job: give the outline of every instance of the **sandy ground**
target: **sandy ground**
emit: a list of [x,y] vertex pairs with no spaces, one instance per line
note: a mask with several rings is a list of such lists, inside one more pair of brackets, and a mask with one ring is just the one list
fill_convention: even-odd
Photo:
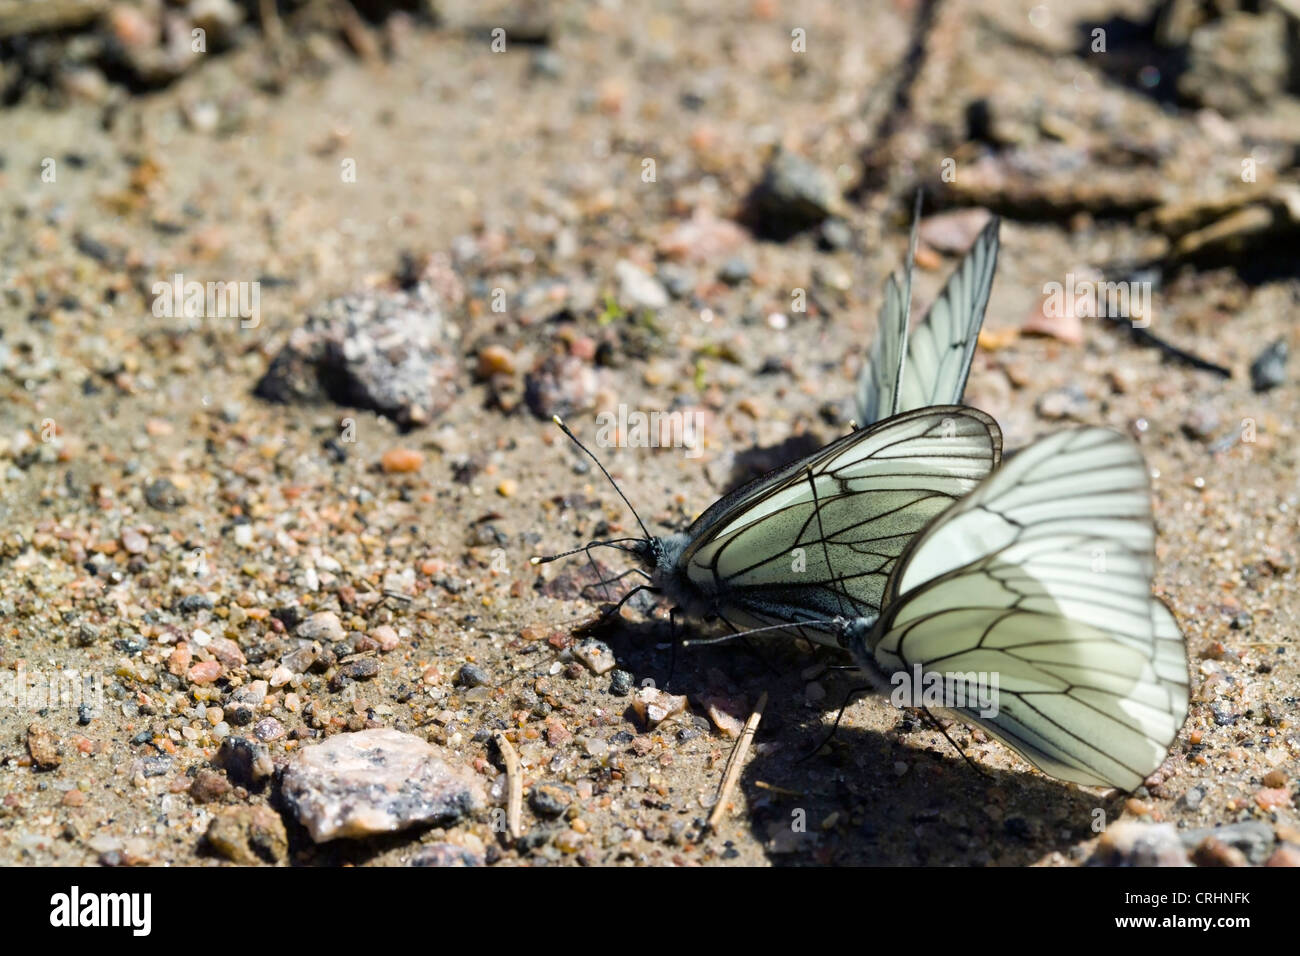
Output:
[[[649,262],[662,238],[696,209],[733,213],[777,142],[799,150],[851,187],[911,31],[911,6],[826,3],[719,13],[708,3],[565,8],[553,47],[563,73],[538,74],[525,47],[493,55],[482,37],[456,29],[412,31],[395,60],[361,62],[339,50],[328,67],[294,73],[279,94],[259,86],[266,51],[255,45],[218,59],[161,93],[130,99],[105,129],[102,108],[78,102],[56,112],[28,104],[0,113],[0,409],[0,664],[102,675],[106,712],[83,725],[69,709],[0,708],[0,863],[216,862],[202,837],[215,811],[271,797],[237,789],[216,803],[197,803],[187,788],[219,744],[203,706],[223,705],[248,668],[204,688],[166,674],[172,648],[197,628],[231,637],[251,662],[282,636],[269,612],[291,605],[339,612],[348,631],[398,630],[376,678],[331,690],[328,674],[309,677],[295,710],[279,694],[266,708],[291,732],[268,746],[278,760],[317,732],[384,725],[427,735],[495,779],[486,730],[515,727],[529,783],[566,782],[578,796],[561,823],[524,813],[536,841],[526,851],[504,846],[485,822],[316,847],[291,825],[293,862],[403,864],[425,841],[456,841],[504,862],[1062,864],[1085,861],[1096,839],[1094,812],[1196,828],[1254,819],[1295,832],[1297,666],[1297,376],[1267,394],[1252,391],[1248,365],[1267,343],[1294,335],[1298,282],[1284,277],[1248,285],[1230,268],[1179,271],[1156,293],[1156,331],[1233,372],[1229,380],[1171,362],[1102,322],[1084,321],[1081,343],[1012,334],[1039,305],[1043,283],[1123,255],[1141,242],[1131,217],[1004,221],[1000,268],[966,398],[998,419],[1010,448],[1062,424],[1036,411],[1043,396],[1076,387],[1070,418],[1135,434],[1151,465],[1159,538],[1157,588],[1186,632],[1195,702],[1164,769],[1132,799],[1056,783],[958,725],[950,731],[985,773],[976,772],[932,728],[874,698],[852,703],[832,744],[808,760],[853,678],[824,668],[840,661],[781,644],[678,650],[669,689],[692,698],[693,712],[644,732],[604,677],[568,665],[532,689],[571,625],[592,615],[596,602],[544,596],[528,557],[636,527],[616,497],[547,424],[475,377],[475,349],[500,344],[523,370],[567,341],[607,342],[616,361],[601,373],[602,399],[649,411],[678,403],[710,413],[704,455],[634,448],[601,452],[629,498],[657,530],[684,525],[734,482],[732,453],[841,432],[822,406],[846,400],[874,329],[881,280],[902,258],[908,190],[866,193],[845,208],[852,246],[824,252],[809,235],[778,244],[746,237],[734,251],[751,272],[737,287],[714,281],[718,258],[696,265],[695,299],[676,299],[643,324],[603,313],[619,258]],[[405,254],[445,253],[467,235],[481,254],[460,270],[466,302],[447,306],[465,352],[459,399],[432,424],[405,434],[370,411],[266,404],[251,394],[268,361],[315,302],[387,280]],[[179,271],[189,279],[262,282],[261,325],[153,316],[148,289]],[[772,696],[735,803],[718,836],[696,840],[733,742],[704,717],[703,696],[726,695],[742,715],[764,689]],[[666,614],[631,611],[608,640],[622,668],[663,685],[671,669]],[[1058,52],[1025,52],[987,21],[1026,14],[969,8],[970,39],[1059,85]],[[56,770],[33,769],[25,740],[33,721],[47,723],[65,754]],[[554,277],[570,285],[575,320],[558,324],[540,283]],[[181,117],[194,102],[217,103],[230,128],[196,132]],[[151,507],[144,489],[166,477],[184,501],[170,511]],[[378,462],[396,447],[422,454],[417,471],[390,474]],[[928,302],[955,259],[919,273],[917,298]],[[357,422],[342,462],[325,446],[346,416]],[[790,312],[791,288],[819,288],[817,313]],[[452,682],[466,661],[490,677],[473,693]],[[790,29],[806,26],[812,52],[791,60]],[[569,418],[579,435],[595,434],[593,410]],[[1213,443],[1251,421],[1256,441]],[[547,566],[543,578],[584,573],[578,564]],[[511,309],[492,313],[491,289],[505,288]],[[212,607],[179,611],[184,596],[204,595]],[[58,162],[56,183],[40,182],[43,158]],[[640,180],[645,157],[657,159],[657,182]],[[402,600],[349,600],[389,588]],[[357,182],[340,181],[346,159],[356,160]],[[1290,791],[1280,807],[1260,792]]]

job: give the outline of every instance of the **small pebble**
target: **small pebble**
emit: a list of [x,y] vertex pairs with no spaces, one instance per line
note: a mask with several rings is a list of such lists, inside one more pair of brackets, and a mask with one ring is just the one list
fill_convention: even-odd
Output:
[[485,346],[479,353],[477,372],[480,377],[487,378],[497,374],[512,375],[517,371],[517,362],[513,353],[504,347],[496,345]]
[[564,813],[572,802],[575,792],[569,787],[552,783],[543,783],[535,786],[530,793],[529,798],[530,807],[538,816],[550,819],[558,817]]
[[220,677],[223,668],[219,661],[201,661],[191,666],[187,674],[188,680],[193,684],[202,686],[213,683]]
[[27,728],[27,748],[34,764],[40,770],[51,770],[58,767],[62,762],[62,753],[58,738],[48,726],[35,722]]
[[1285,340],[1279,339],[1259,354],[1250,367],[1252,386],[1256,392],[1263,392],[1282,385],[1286,379],[1286,366],[1288,358],[1288,346]]
[[633,709],[647,729],[652,729],[666,719],[685,711],[687,703],[686,697],[672,695],[653,687],[645,687],[638,691],[633,699]]
[[458,670],[454,682],[456,686],[471,688],[478,687],[488,684],[490,680],[489,675],[480,667],[471,663],[466,663]]
[[343,640],[346,634],[337,614],[331,611],[315,613],[299,624],[295,630],[295,635],[304,640],[325,643],[333,643]]
[[122,546],[129,554],[142,554],[147,551],[149,544],[148,538],[138,531],[132,530],[124,531],[121,537]]
[[368,636],[377,643],[381,651],[386,653],[395,650],[400,644],[400,637],[396,629],[389,625],[380,625],[370,631]]
[[424,457],[422,453],[417,450],[400,447],[396,447],[385,452],[381,459],[381,465],[384,472],[389,473],[410,473],[418,471],[423,465]]
[[162,511],[174,511],[186,502],[179,490],[169,479],[159,478],[147,485],[145,489],[146,502],[154,509]]
[[631,693],[634,686],[634,676],[629,671],[618,669],[613,671],[609,691],[613,696],[623,697],[627,696]]
[[752,271],[750,265],[743,259],[739,257],[731,257],[723,264],[718,273],[718,277],[722,282],[733,286],[741,284],[750,278]]
[[1082,419],[1086,418],[1091,404],[1083,390],[1076,386],[1069,386],[1048,391],[1037,401],[1036,410],[1040,417],[1050,420],[1059,420],[1069,418]]
[[579,642],[573,649],[574,655],[594,673],[598,675],[602,675],[614,669],[616,665],[614,654],[607,644],[601,641],[589,638]]

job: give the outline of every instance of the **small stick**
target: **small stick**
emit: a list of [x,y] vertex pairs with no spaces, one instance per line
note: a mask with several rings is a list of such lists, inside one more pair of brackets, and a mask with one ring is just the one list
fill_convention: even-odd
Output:
[[715,831],[737,782],[746,755],[767,702],[768,695],[765,690],[760,696],[754,710],[747,721],[727,765],[717,801],[705,826],[706,831]]
[[807,796],[803,792],[797,791],[766,782],[766,781],[759,780],[754,783],[755,787],[766,790],[786,796],[801,798]]
[[1118,327],[1128,331],[1132,340],[1140,344],[1156,348],[1166,356],[1196,369],[1210,372],[1224,378],[1232,378],[1231,370],[1174,345],[1159,337],[1148,329],[1135,325],[1131,319],[1117,316],[1106,316],[1108,320]]
[[523,836],[523,830],[521,822],[522,802],[522,777],[517,753],[503,732],[498,731],[495,738],[506,764],[508,794],[507,811],[507,826],[512,837],[517,839]]

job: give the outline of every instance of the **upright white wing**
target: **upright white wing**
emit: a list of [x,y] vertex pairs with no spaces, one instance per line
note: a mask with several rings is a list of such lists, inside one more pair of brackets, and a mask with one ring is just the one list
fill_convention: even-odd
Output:
[[[864,427],[893,413],[933,405],[960,404],[994,277],[998,249],[1000,220],[994,216],[981,232],[923,320],[907,334],[908,310],[892,276],[888,283],[877,335],[858,382],[857,412]],[[905,283],[910,292],[912,260],[909,255]],[[899,361],[905,348],[906,362]]]
[[[857,402],[858,427],[864,428],[892,415],[896,399],[901,399],[901,391],[894,386],[904,367],[909,310],[895,276],[891,274],[885,282],[884,301],[879,319],[877,333],[867,360],[859,376]],[[910,266],[907,273],[910,278]]]
[[1139,450],[1128,438],[1106,429],[1086,428],[1055,433],[1020,452],[916,537],[899,561],[885,594],[886,610],[863,649],[886,674],[920,665],[923,672],[944,675],[944,686],[974,701],[978,682],[997,674],[996,715],[982,714],[973,706],[947,708],[966,721],[980,726],[1047,774],[1081,784],[1135,789],[1164,760],[1187,714],[1188,680],[1185,644],[1171,613],[1151,592],[1154,536],[1146,468]]
[[832,644],[827,621],[836,615],[876,615],[895,559],[930,520],[975,486],[1000,461],[1001,437],[995,421],[980,411],[961,407],[937,407],[914,411],[847,435],[806,458],[761,477],[714,504],[685,532],[690,541],[678,563],[694,588],[713,599],[722,617],[736,627],[806,620],[820,620],[824,626],[809,638]]

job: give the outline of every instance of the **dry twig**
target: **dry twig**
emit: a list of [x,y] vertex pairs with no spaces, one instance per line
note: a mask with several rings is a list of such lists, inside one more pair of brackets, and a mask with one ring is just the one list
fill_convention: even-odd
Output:
[[768,695],[765,690],[760,696],[754,710],[748,718],[727,765],[717,801],[705,826],[706,831],[714,831],[723,814],[738,780],[744,760],[767,702]]
[[522,805],[522,775],[518,756],[516,751],[503,732],[498,732],[495,739],[505,761],[507,778],[507,826],[512,837],[517,839],[523,836],[523,830],[521,821]]

